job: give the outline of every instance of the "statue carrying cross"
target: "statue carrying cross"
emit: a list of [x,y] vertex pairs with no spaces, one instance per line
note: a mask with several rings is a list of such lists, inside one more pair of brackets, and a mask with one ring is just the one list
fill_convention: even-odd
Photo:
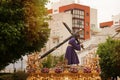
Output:
[[[69,28],[66,23],[63,22],[64,25],[71,34],[72,35],[65,39],[65,40],[54,47],[42,55],[41,55],[39,59],[42,59],[43,58],[55,50],[66,42],[77,35],[81,30],[81,29],[74,33],[73,34]],[[78,42],[79,42],[77,39],[75,40]],[[82,47],[83,47],[83,46],[82,45]]]

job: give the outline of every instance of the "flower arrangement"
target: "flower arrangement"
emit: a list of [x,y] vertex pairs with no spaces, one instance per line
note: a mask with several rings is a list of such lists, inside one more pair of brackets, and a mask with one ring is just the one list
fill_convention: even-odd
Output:
[[100,73],[100,68],[96,67],[98,68],[95,68],[96,72]]
[[55,69],[55,73],[62,73],[63,72],[63,68],[59,67],[56,67]]
[[69,72],[74,73],[76,73],[80,70],[78,68],[73,66],[74,67],[70,67],[69,70]]
[[27,66],[26,69],[28,73],[33,73],[37,70],[36,69],[31,67],[32,66]]
[[87,67],[84,67],[83,72],[86,73],[91,73],[91,68]]
[[49,68],[42,68],[41,71],[43,73],[49,73]]
[[28,69],[27,72],[30,73],[34,73],[36,70],[32,68],[30,69]]

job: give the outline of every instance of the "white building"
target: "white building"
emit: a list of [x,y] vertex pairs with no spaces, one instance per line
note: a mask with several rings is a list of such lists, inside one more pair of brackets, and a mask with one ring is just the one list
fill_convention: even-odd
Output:
[[120,26],[120,13],[117,15],[112,16],[113,21],[113,25],[116,26]]
[[[70,36],[71,36],[71,35],[64,25],[63,26],[63,22],[66,22],[67,26],[68,25],[71,30],[72,30],[72,15],[68,13],[61,13],[57,14],[50,15],[52,16],[52,20],[49,21],[49,28],[51,29],[50,34],[49,40],[48,41],[46,45],[45,51],[42,52],[43,54],[47,51],[51,49],[57,45],[62,42]],[[66,50],[66,46],[69,44],[67,42],[61,46],[51,53],[52,54],[55,56],[58,56],[64,54]]]
[[98,24],[98,19],[97,15],[98,17],[97,9],[91,8],[90,9],[90,24],[91,30],[95,30],[93,31],[98,30],[99,25]]
[[[64,22],[68,25],[71,30],[72,30],[73,24],[73,16],[70,11],[68,12],[59,12],[60,7],[61,7],[65,6],[70,7],[68,6],[67,5],[77,3],[76,5],[77,7],[77,4],[79,5],[78,3],[81,3],[78,1],[80,0],[60,0],[60,1],[53,3],[51,3],[52,14],[51,12],[50,15],[52,16],[52,20],[49,21],[49,27],[51,30],[49,39],[46,45],[46,49],[45,47],[42,52],[43,54],[58,44],[63,41],[68,37],[71,35],[62,23],[63,22]],[[98,28],[97,17],[97,10],[92,8],[90,8],[90,12],[88,8],[89,8],[89,7],[82,5],[82,12],[84,9],[85,11],[87,7],[88,11],[84,12],[84,13],[84,18],[81,18],[86,20],[81,23],[84,25],[83,27],[87,25],[86,31],[88,31],[88,35],[90,31],[89,28],[90,26],[90,29],[95,30]],[[67,44],[66,42],[65,44],[60,47],[51,53],[52,54],[57,55],[64,54],[66,50]],[[82,35],[79,36],[84,36],[85,34],[85,38],[87,34],[84,31]],[[74,6],[70,6],[72,7],[69,9],[75,8]],[[83,15],[81,16],[80,14],[80,17],[82,17]],[[90,19],[89,21],[89,17],[90,15]],[[66,7],[62,8],[63,9]],[[79,22],[74,22],[77,23]],[[80,9],[79,7],[78,9]]]

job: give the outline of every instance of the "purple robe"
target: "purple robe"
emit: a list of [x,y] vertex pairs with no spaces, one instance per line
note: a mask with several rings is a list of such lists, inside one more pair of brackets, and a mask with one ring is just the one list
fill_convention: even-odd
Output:
[[76,50],[80,51],[81,49],[80,44],[77,44],[76,40],[74,39],[76,38],[71,38],[68,43],[69,44],[66,50],[65,57],[67,59],[68,63],[68,65],[75,64],[79,64],[79,60],[77,55],[75,51]]

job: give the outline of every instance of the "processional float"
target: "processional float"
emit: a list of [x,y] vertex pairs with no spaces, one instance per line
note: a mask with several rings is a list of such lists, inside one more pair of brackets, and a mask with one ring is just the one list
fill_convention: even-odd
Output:
[[[55,50],[66,42],[73,37],[74,37],[81,31],[83,30],[81,29],[74,33],[73,34],[70,28],[69,28],[67,24],[63,22],[63,24],[70,33],[72,35],[67,38],[62,42],[57,45],[42,55],[40,55],[40,56],[37,54],[39,57],[39,59],[37,56],[29,57],[32,58],[28,61],[31,61],[31,65],[30,63],[28,67],[28,73],[30,74],[27,79],[28,80],[94,80],[92,79],[97,80],[101,80],[99,76],[99,73],[97,72],[92,72],[88,69],[90,68],[87,68],[83,71],[79,70],[79,68],[77,67],[70,67],[69,68],[70,69],[65,69],[69,67],[67,66],[65,65],[63,66],[65,70],[66,71],[62,71],[62,73],[58,73],[60,69],[61,72],[61,68],[57,67],[59,68],[55,70],[57,70],[57,73],[52,70],[49,71],[49,69],[43,68],[42,70],[40,66],[42,65],[41,62],[42,58],[46,57],[46,56]],[[79,44],[80,43],[78,39],[76,40]],[[82,47],[81,47],[81,48],[85,49]],[[40,64],[39,62],[40,60]],[[47,74],[46,72],[47,70]],[[83,74],[84,73],[86,74]]]

